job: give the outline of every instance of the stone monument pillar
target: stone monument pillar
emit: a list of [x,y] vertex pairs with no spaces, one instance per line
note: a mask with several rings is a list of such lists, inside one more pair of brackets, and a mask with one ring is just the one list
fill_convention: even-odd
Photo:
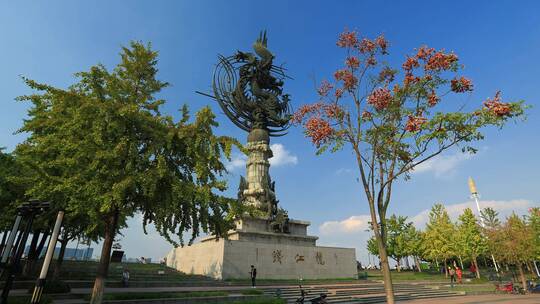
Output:
[[243,203],[253,206],[260,210],[268,212],[275,201],[275,195],[269,173],[269,169],[270,165],[269,160],[273,155],[269,145],[269,136],[268,131],[261,129],[253,129],[248,136],[248,142],[246,148],[248,152],[248,158],[246,166],[246,177],[245,184],[241,186],[241,199]]
[[256,265],[258,272],[258,278],[271,279],[293,279],[352,278],[357,277],[355,249],[350,248],[320,247],[316,245],[317,237],[308,235],[307,230],[310,223],[306,221],[289,219],[286,211],[278,206],[274,184],[269,175],[269,159],[273,156],[269,145],[271,136],[282,136],[289,126],[290,114],[289,95],[282,93],[283,80],[285,76],[284,68],[271,64],[274,56],[267,48],[267,39],[264,31],[253,45],[254,53],[238,51],[235,55],[226,57],[222,56],[214,72],[213,90],[215,99],[232,122],[243,130],[249,132],[246,146],[248,158],[246,166],[246,178],[241,177],[238,192],[238,202],[254,207],[255,211],[263,211],[253,216],[247,214],[236,220],[236,228],[228,232],[226,239],[209,236],[190,246],[171,250],[167,258],[167,265],[185,273],[210,276],[217,279],[248,278],[250,265]]

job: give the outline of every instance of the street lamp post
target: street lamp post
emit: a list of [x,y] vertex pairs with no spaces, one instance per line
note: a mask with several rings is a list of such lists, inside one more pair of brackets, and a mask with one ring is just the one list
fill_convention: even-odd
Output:
[[[37,200],[32,200],[23,204],[16,209],[18,214],[14,226],[15,229],[16,224],[20,224],[20,221],[26,220],[26,226],[23,232],[19,235],[19,239],[15,247],[12,251],[11,259],[7,258],[6,261],[6,267],[5,269],[7,273],[4,285],[0,299],[0,304],[7,304],[10,290],[12,287],[15,275],[20,269],[20,261],[25,249],[25,247],[35,216],[45,211],[49,206],[49,202],[41,202]],[[9,251],[8,247],[5,251]]]
[[59,211],[53,230],[51,237],[42,267],[40,274],[35,286],[31,300],[30,304],[39,304],[42,296],[46,281],[46,278],[48,271],[53,255],[61,227],[64,215],[64,211]]
[[[483,229],[484,227],[485,229],[485,223],[481,213],[481,208],[480,208],[478,192],[474,181],[470,176],[468,182],[469,186],[469,187],[472,197],[475,201],[477,209],[480,219],[480,223]],[[493,254],[491,254],[491,257],[498,276],[499,272],[497,264],[495,258]]]

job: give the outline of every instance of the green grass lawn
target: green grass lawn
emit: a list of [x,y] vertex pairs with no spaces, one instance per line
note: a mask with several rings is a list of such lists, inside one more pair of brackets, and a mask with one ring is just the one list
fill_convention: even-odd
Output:
[[[212,297],[227,296],[230,294],[226,291],[195,291],[193,292],[144,292],[124,293],[120,293],[104,294],[103,299],[106,300],[122,300],[145,299],[154,299],[177,298],[184,298],[207,297]],[[84,300],[90,300],[91,295],[86,295]]]
[[238,301],[230,302],[233,304],[286,304],[286,302],[284,299],[270,298],[264,297],[266,298],[249,299]]
[[[443,274],[427,272],[423,272],[401,271],[403,272],[392,271],[391,274],[393,280],[398,281],[422,281],[426,280],[433,281],[444,281],[449,279]],[[378,270],[368,270],[368,279],[373,280],[382,280],[384,275]]]
[[473,284],[471,285],[454,285],[453,289],[452,287],[448,288],[448,290],[455,291],[460,291],[468,293],[483,292],[481,293],[488,292],[494,292],[496,288],[492,285],[488,285],[482,284],[484,285],[477,285]]
[[[31,297],[29,296],[12,296],[8,297],[8,303],[11,304],[26,304],[30,303]],[[44,295],[41,299],[41,304],[51,304],[52,302],[52,298],[49,297]]]

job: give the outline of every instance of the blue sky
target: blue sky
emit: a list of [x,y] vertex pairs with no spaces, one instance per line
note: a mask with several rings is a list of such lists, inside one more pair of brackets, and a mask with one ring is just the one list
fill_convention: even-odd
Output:
[[[507,100],[523,99],[532,105],[526,122],[510,125],[502,131],[487,128],[485,141],[478,143],[479,153],[471,158],[452,151],[416,172],[410,181],[402,182],[395,188],[391,212],[409,216],[420,224],[425,220],[425,212],[434,202],[442,202],[457,214],[468,201],[467,176],[474,176],[485,205],[490,204],[506,215],[513,210],[521,212],[534,205],[539,205],[540,161],[538,157],[540,122],[538,80],[540,45],[540,4],[535,1],[521,1],[519,6],[512,1],[454,1],[448,2],[418,1],[144,1],[5,1],[0,4],[0,144],[10,151],[25,138],[25,134],[13,134],[22,124],[28,105],[15,102],[13,98],[28,92],[19,75],[64,88],[73,82],[72,74],[99,62],[111,67],[119,61],[119,48],[133,40],[149,41],[159,53],[159,77],[173,85],[161,94],[167,101],[163,111],[175,116],[182,104],[187,103],[193,111],[210,104],[217,114],[221,123],[217,132],[245,140],[246,134],[230,123],[210,99],[195,94],[196,90],[208,91],[217,54],[230,54],[237,50],[248,50],[261,29],[268,29],[269,46],[277,56],[277,63],[284,63],[293,79],[285,85],[295,107],[316,100],[314,81],[329,77],[342,64],[343,54],[335,46],[336,37],[345,27],[373,37],[383,32],[390,42],[390,63],[400,65],[406,54],[423,44],[456,52],[466,67],[464,73],[474,81],[476,91],[459,99],[477,105],[500,89]],[[299,129],[292,128],[288,136],[274,139],[280,160],[271,169],[280,202],[293,218],[312,221],[310,232],[320,236],[320,244],[358,248],[359,259],[365,261],[365,225],[367,206],[356,178],[354,159],[348,149],[338,153],[316,156],[312,146]],[[135,218],[122,241],[129,256],[162,257],[170,246],[154,233],[144,237]],[[232,194],[236,193],[237,180],[244,169],[236,166],[229,176]]]

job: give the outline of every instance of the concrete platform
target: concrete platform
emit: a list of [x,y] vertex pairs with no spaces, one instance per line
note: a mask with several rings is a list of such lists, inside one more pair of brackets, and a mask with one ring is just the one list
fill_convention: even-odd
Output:
[[167,256],[167,265],[188,274],[196,274],[208,276],[218,279],[244,279],[249,278],[250,265],[254,265],[257,269],[257,278],[264,279],[314,279],[357,278],[355,249],[351,248],[326,247],[316,246],[317,236],[307,236],[307,228],[310,223],[305,221],[290,220],[290,233],[277,233],[270,231],[266,220],[258,218],[249,218],[238,221],[236,230],[229,232],[228,240],[209,237],[204,239],[200,242],[186,247],[173,249]]

